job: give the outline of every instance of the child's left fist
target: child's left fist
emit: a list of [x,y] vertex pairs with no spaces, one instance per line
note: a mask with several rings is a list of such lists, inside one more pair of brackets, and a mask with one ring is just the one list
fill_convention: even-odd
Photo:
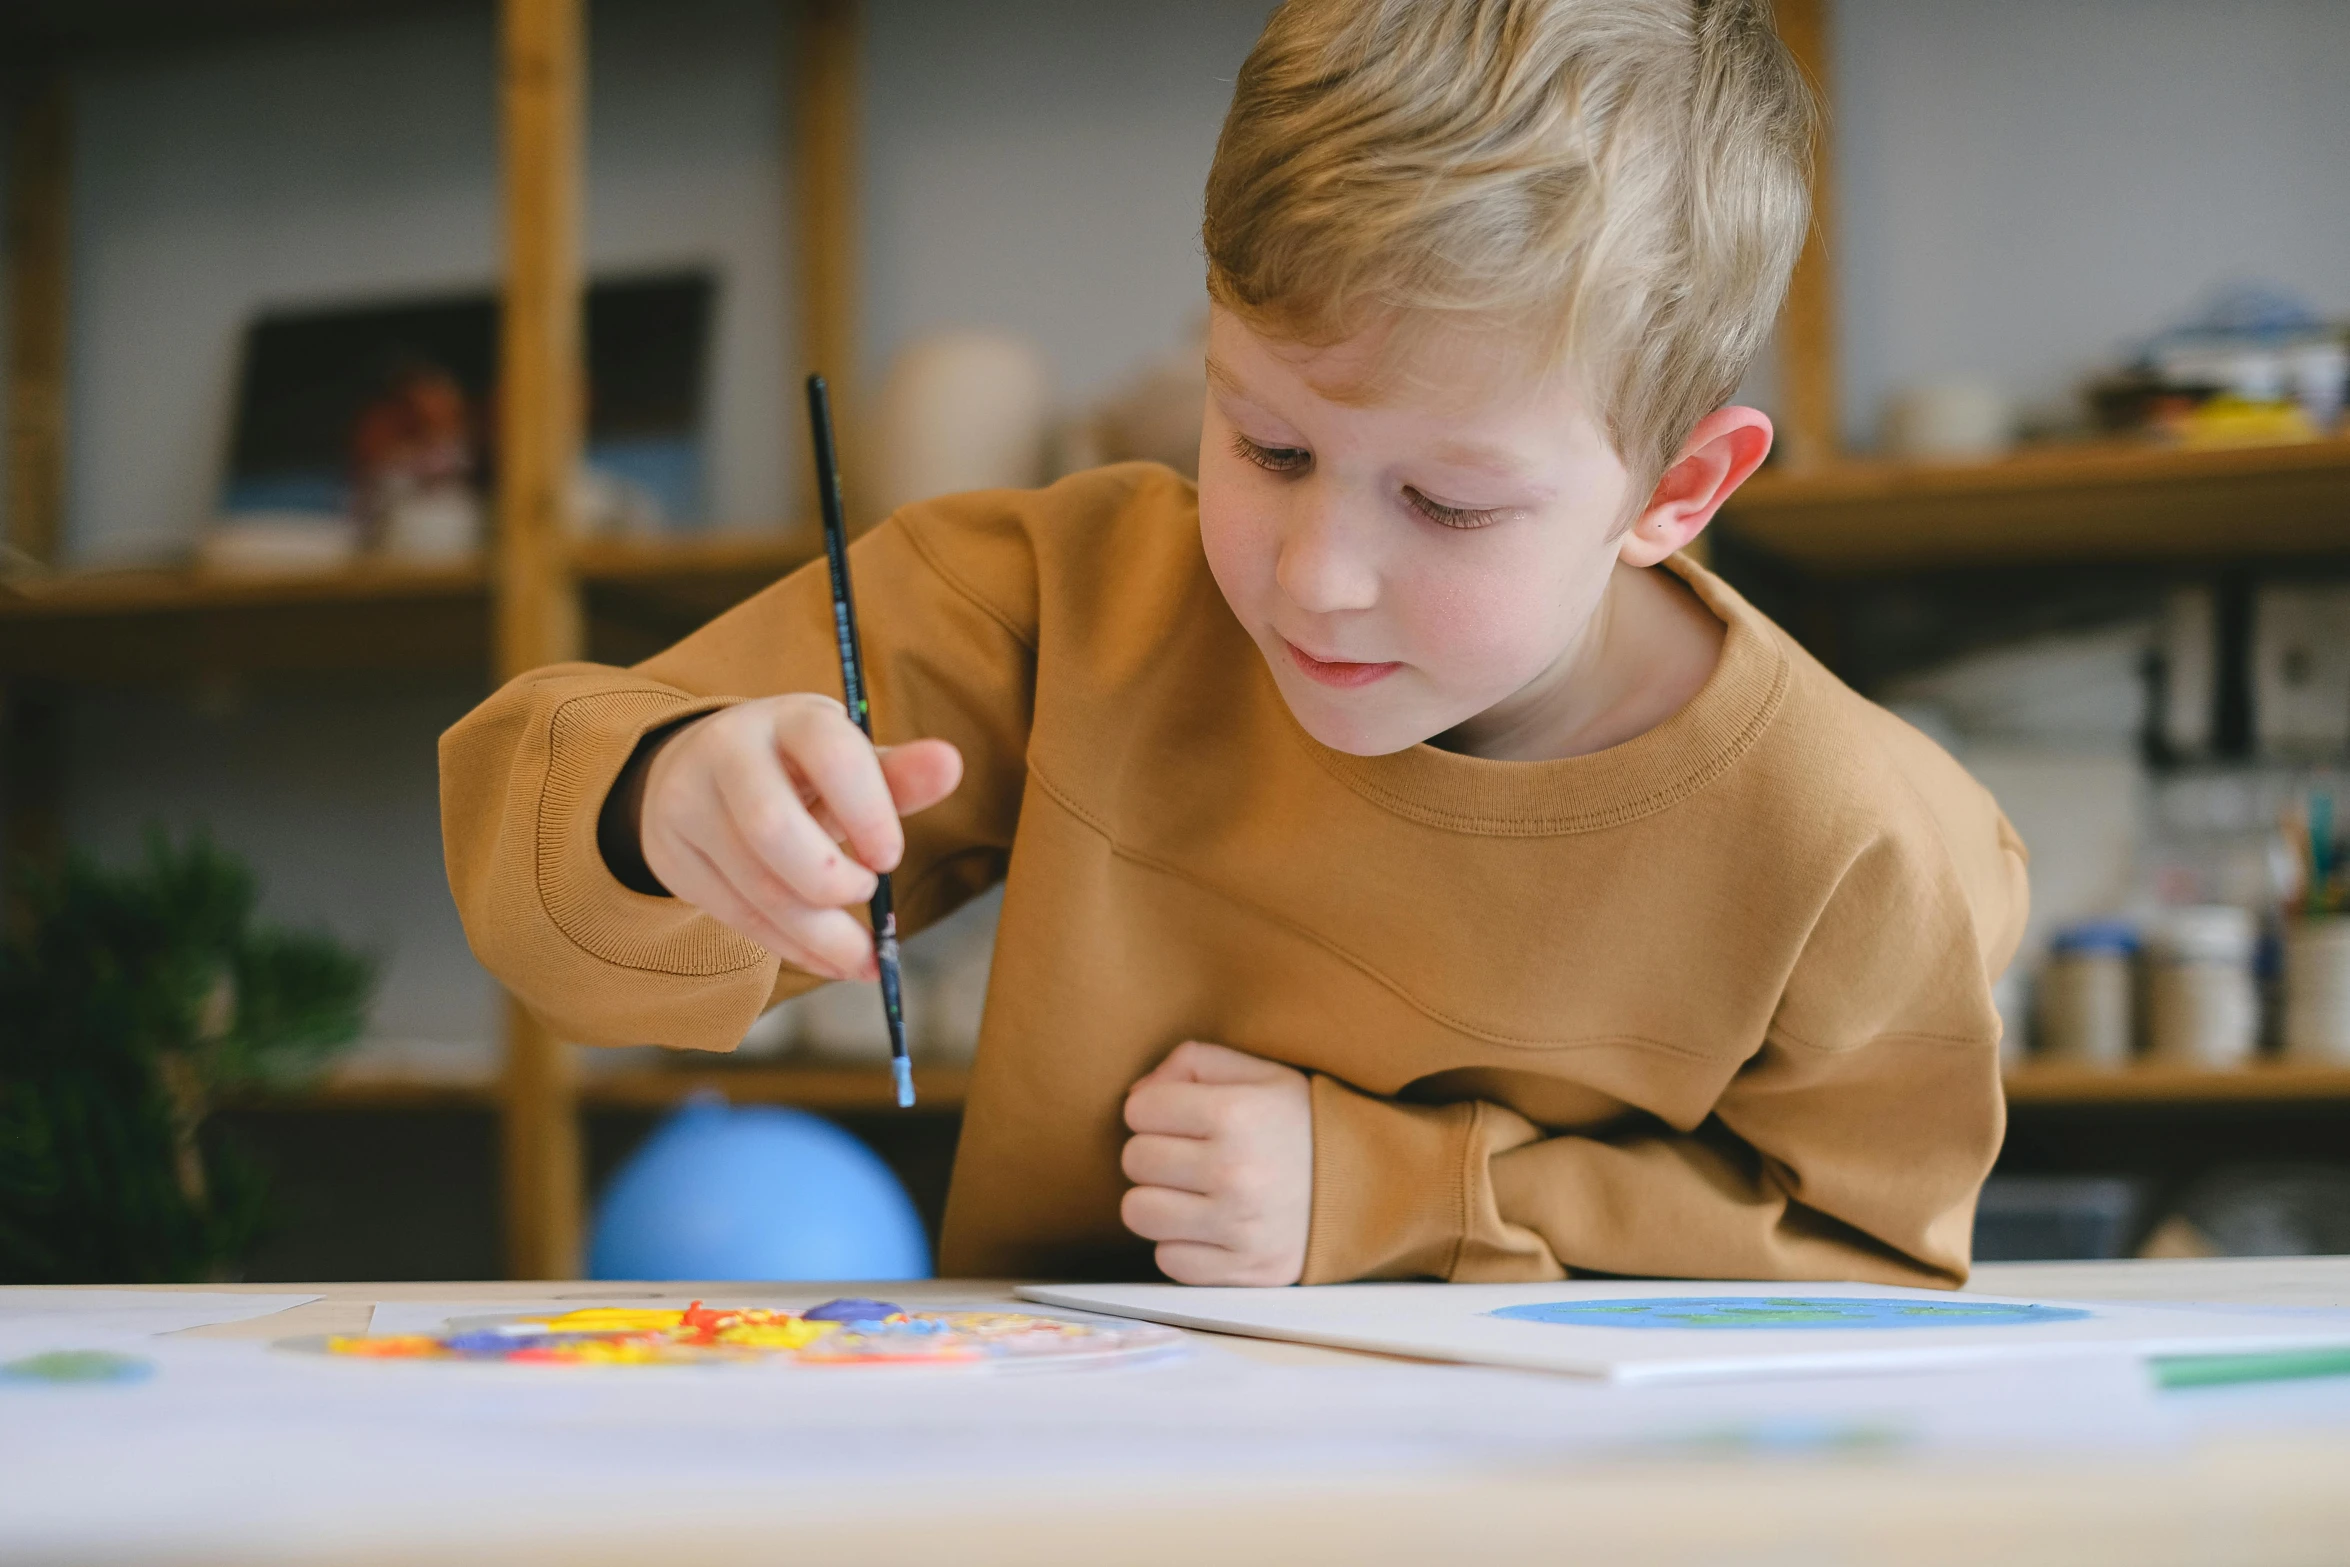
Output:
[[1122,1201],[1121,1219],[1133,1233],[1157,1243],[1156,1263],[1167,1276],[1184,1284],[1278,1286],[1298,1283],[1304,1263],[1312,1201],[1312,1120],[1308,1079],[1297,1070],[1228,1048],[1194,1041],[1184,1043],[1128,1092],[1124,1119],[1131,1131],[1121,1166],[1135,1184]]

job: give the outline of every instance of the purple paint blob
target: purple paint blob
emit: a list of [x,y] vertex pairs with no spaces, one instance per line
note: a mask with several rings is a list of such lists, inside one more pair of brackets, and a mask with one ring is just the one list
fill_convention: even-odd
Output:
[[865,1322],[878,1321],[902,1312],[903,1308],[895,1304],[866,1298],[851,1297],[832,1300],[810,1308],[800,1314],[805,1320],[841,1322]]

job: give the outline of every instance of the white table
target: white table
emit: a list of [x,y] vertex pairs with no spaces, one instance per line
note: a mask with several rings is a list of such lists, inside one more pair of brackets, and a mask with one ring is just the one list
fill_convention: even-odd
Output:
[[[1827,1452],[1726,1456],[1686,1450],[1516,1457],[1351,1476],[1273,1453],[1240,1473],[1167,1475],[1139,1445],[1131,1463],[1113,1432],[1080,1485],[1052,1473],[958,1491],[948,1475],[911,1475],[900,1506],[853,1487],[826,1494],[744,1483],[685,1510],[618,1506],[529,1508],[529,1453],[478,1519],[462,1497],[364,1497],[331,1520],[297,1518],[268,1464],[220,1464],[210,1530],[181,1541],[92,1512],[64,1553],[71,1560],[470,1562],[1378,1563],[1501,1560],[1627,1563],[1948,1563],[1960,1567],[2032,1562],[2287,1563],[2350,1561],[2350,1378],[2219,1393],[2237,1414],[2212,1434],[2080,1452]],[[1984,1266],[1975,1290],[2055,1299],[2220,1301],[2287,1306],[2350,1306],[2350,1258]],[[251,1286],[325,1297],[268,1318],[189,1331],[194,1339],[252,1339],[365,1330],[378,1301],[539,1301],[564,1292],[614,1294],[624,1285],[471,1284]],[[1506,1372],[1453,1373],[1311,1347],[1216,1338],[1222,1366],[1345,1370],[1353,1399],[1392,1381],[1399,1395],[1434,1375],[1458,1376],[1462,1400],[1549,1395]],[[910,1305],[1010,1300],[1001,1284],[944,1281],[889,1289]],[[790,1467],[794,1417],[779,1404],[757,1441],[774,1445],[776,1474]],[[24,1440],[27,1400],[0,1392],[0,1439]],[[13,1560],[7,1512],[0,1504],[0,1559]],[[745,1285],[708,1285],[709,1295],[742,1297]],[[240,1418],[272,1418],[261,1396]]]

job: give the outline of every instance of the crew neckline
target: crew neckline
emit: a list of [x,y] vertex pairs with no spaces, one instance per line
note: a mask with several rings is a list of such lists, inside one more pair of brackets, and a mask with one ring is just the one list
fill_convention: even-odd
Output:
[[1646,732],[1616,746],[1574,757],[1539,760],[1495,760],[1446,751],[1424,742],[1388,755],[1363,757],[1325,747],[1302,728],[1276,689],[1273,697],[1292,733],[1314,761],[1350,790],[1393,814],[1447,830],[1486,836],[1551,836],[1615,827],[1668,808],[1722,775],[1762,735],[1782,705],[1791,677],[1791,658],[1775,628],[1711,572],[1678,553],[1664,562],[1726,626],[1716,666],[1701,689],[1677,712]]

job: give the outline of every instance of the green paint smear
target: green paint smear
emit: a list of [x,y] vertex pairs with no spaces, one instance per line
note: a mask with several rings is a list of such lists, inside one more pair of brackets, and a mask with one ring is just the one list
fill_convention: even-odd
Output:
[[0,1382],[59,1384],[124,1383],[144,1380],[154,1372],[153,1363],[142,1358],[105,1351],[73,1350],[43,1353],[0,1364]]
[[2350,1376],[2350,1349],[2317,1349],[2266,1353],[2169,1356],[2154,1358],[2151,1363],[2156,1386],[2166,1389],[2340,1376]]

